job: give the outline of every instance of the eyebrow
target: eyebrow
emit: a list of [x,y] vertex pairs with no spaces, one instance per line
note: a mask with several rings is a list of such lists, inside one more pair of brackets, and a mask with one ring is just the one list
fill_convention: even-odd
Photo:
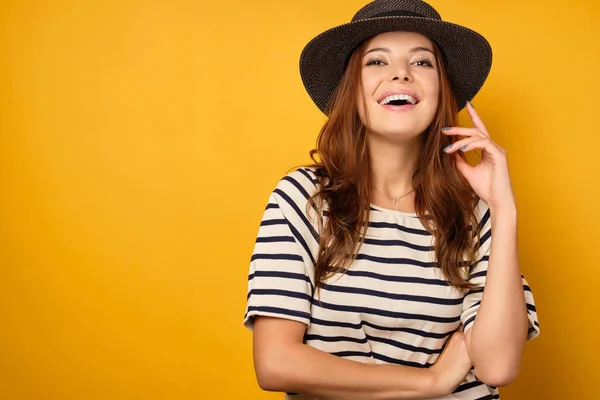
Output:
[[[364,53],[363,57],[372,52],[380,51],[384,52],[391,53],[391,49],[384,47],[377,47],[379,48],[374,48],[369,50]],[[411,49],[410,48],[409,53],[412,53],[422,51],[426,51],[431,53],[434,54],[432,50],[426,47],[415,47]]]

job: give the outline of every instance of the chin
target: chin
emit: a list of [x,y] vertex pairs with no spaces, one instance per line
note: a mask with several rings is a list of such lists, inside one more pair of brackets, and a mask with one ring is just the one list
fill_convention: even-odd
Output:
[[377,118],[375,123],[371,125],[369,130],[379,135],[402,138],[413,138],[422,134],[428,128],[431,123],[430,120],[427,124],[423,124],[424,118]]
[[[419,135],[426,131],[434,119],[433,113],[425,113],[428,115],[421,115],[424,113],[415,113],[414,110],[405,113],[398,113],[390,115],[388,111],[369,114],[373,115],[375,123],[370,125],[369,130],[380,135],[389,136],[411,138]],[[422,122],[427,120],[427,124]]]
[[419,128],[412,129],[408,128],[398,129],[394,129],[373,127],[369,129],[369,134],[392,141],[397,142],[402,142],[411,141],[418,137],[423,133],[426,128],[421,129]]

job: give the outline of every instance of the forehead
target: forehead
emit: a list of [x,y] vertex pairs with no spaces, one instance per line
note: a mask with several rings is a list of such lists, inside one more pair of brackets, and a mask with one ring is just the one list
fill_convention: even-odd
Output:
[[423,35],[415,32],[394,31],[380,34],[368,40],[365,51],[373,47],[384,47],[401,50],[402,48],[425,47],[433,49],[432,43],[430,39]]

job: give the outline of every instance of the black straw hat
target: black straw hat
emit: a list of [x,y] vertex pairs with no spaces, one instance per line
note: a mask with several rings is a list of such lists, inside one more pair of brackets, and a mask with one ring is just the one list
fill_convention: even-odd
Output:
[[350,23],[337,26],[322,33],[310,41],[303,50],[300,60],[300,71],[303,83],[310,97],[322,112],[326,113],[332,96],[344,72],[352,52],[362,42],[381,33],[393,31],[408,31],[422,34],[438,45],[442,52],[448,72],[449,81],[455,95],[458,108],[462,109],[481,89],[491,69],[492,57],[492,50],[487,40],[475,31],[459,25],[444,21],[433,7],[421,0],[375,0],[365,6],[357,12]]

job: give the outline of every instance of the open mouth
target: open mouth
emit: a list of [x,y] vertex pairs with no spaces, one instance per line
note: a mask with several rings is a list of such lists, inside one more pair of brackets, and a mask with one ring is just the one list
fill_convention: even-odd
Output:
[[393,94],[386,97],[379,101],[379,104],[383,106],[387,105],[394,106],[400,106],[415,105],[419,103],[418,99],[410,95],[406,94]]

